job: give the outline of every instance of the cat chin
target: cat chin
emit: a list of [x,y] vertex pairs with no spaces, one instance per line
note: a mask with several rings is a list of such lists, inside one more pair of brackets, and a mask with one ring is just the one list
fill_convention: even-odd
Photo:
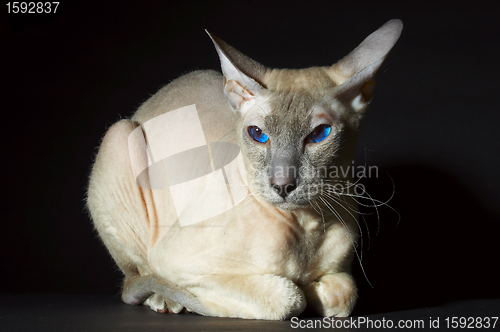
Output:
[[281,210],[283,210],[289,212],[308,207],[311,205],[310,200],[291,199],[284,199],[276,195],[276,197],[274,196],[269,197],[261,196],[267,203]]
[[282,210],[287,211],[295,211],[295,210],[303,208],[309,205],[310,204],[300,204],[283,201],[285,202],[276,203],[272,204],[276,207]]

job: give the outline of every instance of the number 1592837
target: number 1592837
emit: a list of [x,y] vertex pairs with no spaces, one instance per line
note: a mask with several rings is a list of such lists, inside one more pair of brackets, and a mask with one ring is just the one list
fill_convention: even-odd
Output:
[[9,2],[6,4],[7,8],[8,14],[41,14],[46,13],[44,14],[56,13],[58,7],[60,2]]

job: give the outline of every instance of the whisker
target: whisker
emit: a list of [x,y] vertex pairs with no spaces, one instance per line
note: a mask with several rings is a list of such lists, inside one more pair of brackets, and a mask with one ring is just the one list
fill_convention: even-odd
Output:
[[352,245],[356,256],[360,264],[361,269],[365,278],[370,286],[373,288],[373,286],[369,280],[367,276],[364,268],[358,251],[351,231],[341,216],[323,197],[319,196],[318,195],[318,199],[324,204],[328,207],[328,208],[335,216],[347,231]]
[[[352,212],[360,214],[367,214],[369,213],[364,213],[355,208],[355,206],[354,205],[349,203],[344,199],[344,201],[349,208],[350,208]],[[334,189],[327,188],[325,192],[324,190],[323,193],[333,194],[337,194],[337,191]],[[337,196],[339,196],[338,194]]]
[[[380,234],[379,233],[380,227],[380,216],[378,208],[382,206],[386,206],[393,211],[398,215],[398,221],[396,227],[399,223],[401,219],[399,212],[387,203],[394,197],[395,192],[395,188],[393,186],[393,191],[390,197],[385,201],[378,200],[373,198],[365,191],[364,193],[366,197],[362,195],[343,193],[335,193],[337,194],[352,197],[356,203],[362,206],[370,208],[375,208],[376,214],[377,214],[378,226],[376,235]],[[369,199],[373,204],[371,205],[365,204],[359,201],[358,199]]]
[[[335,194],[339,199],[342,198],[342,201],[346,204],[340,204],[340,201],[339,204],[345,209],[346,209],[346,205],[352,212],[356,213],[361,216],[362,219],[367,231],[368,241],[368,251],[371,246],[371,239],[370,230],[368,226],[368,224],[364,216],[365,215],[370,215],[373,213],[362,212],[358,209],[355,209],[353,204],[347,203],[345,195],[339,195],[338,191],[333,187],[331,185],[327,184],[326,191],[329,195]],[[361,226],[358,220],[358,225],[360,229],[361,237],[361,245],[363,248],[363,236],[361,228]],[[378,224],[380,224],[380,220],[378,217]],[[361,248],[362,251],[361,256],[362,258],[363,249]]]
[[343,208],[346,212],[350,214],[353,219],[355,220],[358,227],[358,229],[360,233],[360,252],[361,250],[360,258],[362,262],[363,254],[363,231],[360,224],[359,223],[356,216],[350,211],[338,200],[334,197],[328,194],[325,194],[325,196],[333,201]]
[[[325,221],[322,209],[321,208],[318,203],[314,201],[310,201],[310,203],[314,210],[321,215],[322,219],[323,226],[324,230],[325,235],[326,234],[326,230]],[[314,203],[316,205],[319,210],[318,210],[314,207]]]

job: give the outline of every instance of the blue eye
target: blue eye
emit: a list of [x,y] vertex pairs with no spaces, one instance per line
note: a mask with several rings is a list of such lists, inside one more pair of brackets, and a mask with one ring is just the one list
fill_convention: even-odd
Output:
[[322,125],[317,126],[313,131],[308,137],[308,141],[312,143],[318,143],[324,140],[330,134],[331,130],[331,126],[326,124],[322,124]]
[[256,126],[252,126],[248,127],[248,132],[251,138],[258,142],[263,143],[267,142],[269,138],[266,134],[264,134],[260,128]]

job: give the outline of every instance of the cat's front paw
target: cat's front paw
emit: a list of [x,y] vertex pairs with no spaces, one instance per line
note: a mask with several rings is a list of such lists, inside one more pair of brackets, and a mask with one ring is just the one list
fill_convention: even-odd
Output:
[[351,276],[345,273],[323,275],[323,277],[307,286],[304,291],[308,304],[320,315],[328,317],[334,316],[339,317],[347,317],[351,313],[357,298],[357,290],[354,282]]
[[153,294],[153,295],[144,301],[144,305],[148,305],[151,309],[159,313],[172,313],[176,314],[178,313],[185,312],[183,306],[169,299],[165,299],[164,297],[157,294]]
[[305,309],[306,305],[305,297],[303,291],[293,282],[290,279],[274,275],[265,275],[263,278],[263,289],[269,289],[267,303],[269,304],[269,308],[265,314],[271,317],[262,317],[265,319],[281,320],[297,316]]

